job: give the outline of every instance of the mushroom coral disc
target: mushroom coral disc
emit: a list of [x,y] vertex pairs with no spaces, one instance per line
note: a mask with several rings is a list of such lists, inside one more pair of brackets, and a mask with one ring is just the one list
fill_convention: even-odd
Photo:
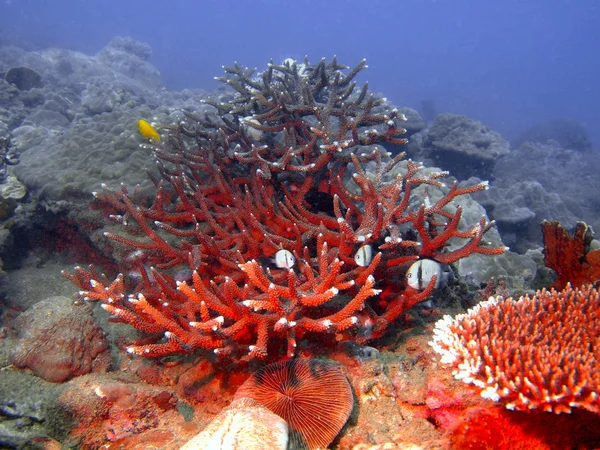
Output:
[[300,440],[309,450],[326,448],[337,435],[347,420],[352,410],[354,402],[353,394],[349,382],[339,368],[334,364],[312,359],[298,359],[273,364],[266,366],[255,373],[242,385],[236,393],[235,398],[251,398],[271,410],[287,422],[292,435],[291,440]]

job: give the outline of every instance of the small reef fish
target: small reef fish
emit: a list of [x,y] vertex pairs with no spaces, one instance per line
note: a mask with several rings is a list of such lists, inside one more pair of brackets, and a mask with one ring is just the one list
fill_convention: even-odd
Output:
[[366,267],[371,263],[373,255],[373,251],[371,245],[366,244],[360,247],[354,255],[354,259],[357,265],[361,267]]
[[160,136],[156,129],[148,122],[146,120],[140,119],[137,123],[139,132],[142,136],[146,138],[155,140],[156,142],[160,142]]
[[435,288],[439,288],[442,282],[443,275],[442,264],[430,259],[423,259],[415,262],[410,266],[406,274],[407,284],[412,288],[418,290],[424,290],[429,284],[435,275],[437,277],[436,281]]
[[277,251],[273,259],[274,264],[281,269],[290,269],[295,265],[296,259],[292,253],[288,250],[284,249],[279,249],[281,250]]
[[250,137],[256,141],[260,141],[264,135],[263,131],[256,127],[262,126],[261,122],[251,116],[241,118],[240,122],[242,123],[244,130]]

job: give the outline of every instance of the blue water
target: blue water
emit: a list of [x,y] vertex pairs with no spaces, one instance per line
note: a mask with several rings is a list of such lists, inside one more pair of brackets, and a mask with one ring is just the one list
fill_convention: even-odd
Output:
[[370,68],[365,76],[374,91],[382,92],[396,104],[419,109],[423,99],[433,99],[438,111],[466,114],[489,125],[510,139],[532,124],[559,117],[575,120],[587,128],[596,148],[600,147],[600,59],[597,55],[600,47],[600,4],[595,0],[506,0],[500,1],[468,0],[356,1],[352,0],[260,1],[221,1],[59,0],[4,0],[0,5],[0,39],[35,48],[54,46],[95,54],[116,35],[130,36],[150,44],[154,52],[151,61],[159,68],[168,89],[198,87],[210,89],[216,86],[213,77],[221,74],[220,66],[239,62],[248,66],[263,67],[270,58],[280,61],[287,57],[301,58],[307,54],[314,61],[337,54],[342,62],[353,65],[366,56]]

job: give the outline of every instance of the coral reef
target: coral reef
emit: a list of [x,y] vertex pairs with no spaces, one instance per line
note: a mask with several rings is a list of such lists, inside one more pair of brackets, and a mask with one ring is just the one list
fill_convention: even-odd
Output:
[[183,119],[182,108],[203,112],[200,100],[207,95],[199,91],[170,92],[162,88],[158,71],[147,59],[152,51],[148,45],[131,39],[116,37],[94,57],[70,50],[51,48],[0,58],[0,71],[8,69],[7,64],[28,66],[40,73],[45,85],[21,92],[11,84],[0,78],[0,137],[9,131],[22,161],[13,172],[30,190],[50,204],[65,203],[72,209],[77,205],[87,204],[89,192],[98,189],[102,181],[114,188],[123,183],[133,185],[147,183],[145,171],[152,168],[152,158],[148,158],[148,151],[138,145],[144,141],[137,133],[135,125],[137,119],[154,117],[172,123]]
[[[432,124],[413,135],[405,150],[410,157],[429,166],[437,166],[449,171],[454,176],[471,184],[481,179],[490,180],[490,189],[473,195],[473,199],[485,206],[488,217],[496,222],[504,243],[514,251],[522,253],[543,245],[539,224],[542,220],[559,221],[567,228],[573,228],[577,221],[585,221],[595,228],[600,227],[598,220],[600,208],[596,193],[600,188],[596,174],[600,167],[599,160],[584,137],[584,131],[575,129],[568,121],[552,121],[552,136],[535,138],[536,132],[531,138],[516,142],[521,145],[510,149],[508,144],[499,134],[480,123],[463,116],[445,114],[437,118]],[[580,181],[574,184],[573,178]]]
[[[82,298],[103,301],[103,307],[117,319],[150,334],[152,343],[128,346],[128,353],[154,357],[206,349],[238,359],[294,357],[298,340],[309,334],[323,340],[355,339],[362,342],[380,336],[397,317],[428,296],[437,284],[435,278],[421,291],[410,289],[402,280],[408,265],[422,258],[448,265],[474,253],[497,255],[505,251],[504,246],[490,247],[483,236],[494,225],[484,218],[465,229],[456,197],[485,189],[487,184],[445,188],[441,180],[446,172],[426,172],[420,165],[383,151],[376,143],[404,144],[401,113],[379,109],[384,101],[368,93],[367,85],[356,91],[354,77],[366,66],[364,61],[348,72],[335,59],[331,62],[271,64],[262,74],[234,65],[221,80],[236,91],[227,102],[208,101],[217,111],[203,116],[186,113],[187,120],[175,126],[164,126],[171,134],[160,144],[147,145],[157,156],[160,179],[153,179],[157,189],[151,199],[124,186],[118,192],[106,188],[95,197],[120,226],[106,236],[125,247],[123,260],[133,261],[139,282],[120,273],[112,282],[90,269],[77,268],[69,277],[80,287]],[[434,200],[427,195],[427,187],[437,187],[443,193]],[[414,191],[425,187],[423,203],[415,201]],[[287,351],[281,352],[282,342],[287,342]]]
[[152,54],[152,49],[150,45],[146,43],[140,42],[130,37],[114,37],[110,43],[97,54],[96,59],[117,72],[125,75],[132,79],[138,80],[148,86],[159,87],[162,85],[160,73],[157,68],[148,62],[148,60]]
[[503,254],[495,258],[493,263],[488,263],[488,259],[483,255],[473,255],[467,258],[461,259],[457,264],[458,270],[463,279],[478,287],[487,285],[495,280],[502,280],[507,283],[511,290],[523,291],[524,290],[529,290],[540,271],[537,264],[530,255],[523,255],[510,251],[508,251]]
[[541,183],[529,180],[516,182],[507,187],[500,187],[492,185],[487,191],[474,194],[474,198],[485,208],[489,217],[496,221],[497,228],[503,239],[503,242],[513,250],[522,253],[540,246],[542,239],[542,233],[539,225],[542,220],[558,220],[570,227],[577,222],[577,217],[583,215],[581,211],[575,214],[558,193],[547,191]]
[[454,366],[453,376],[480,389],[482,397],[503,403],[510,410],[528,411],[534,409],[558,413],[570,413],[572,408],[580,408],[599,414],[600,410],[599,392],[600,388],[600,349],[595,344],[600,331],[600,301],[598,289],[589,286],[578,289],[568,285],[563,291],[540,290],[533,297],[525,296],[516,301],[511,298],[492,297],[453,319],[449,315],[437,322],[431,346],[441,355],[441,363]]
[[[248,374],[248,367],[228,363],[250,360],[251,369],[282,358],[323,354],[341,363],[358,405],[331,447],[359,449],[404,448],[598,448],[599,415],[580,409],[558,415],[538,410],[510,411],[483,398],[436,362],[428,340],[441,308],[472,305],[473,294],[515,296],[541,285],[542,253],[501,253],[503,242],[518,252],[541,245],[540,219],[558,220],[571,232],[582,218],[594,226],[597,215],[597,158],[577,146],[577,139],[526,145],[484,165],[471,151],[485,152],[485,127],[463,118],[452,133],[439,127],[437,137],[448,149],[435,148],[417,111],[395,106],[354,83],[353,74],[336,63],[303,64],[290,61],[257,74],[237,66],[229,68],[221,88],[210,94],[198,91],[171,92],[161,87],[159,74],[148,61],[152,49],[129,38],[117,38],[95,56],[59,49],[8,52],[1,46],[0,71],[23,65],[39,72],[44,84],[23,91],[0,76],[0,136],[11,136],[21,160],[2,185],[0,246],[8,275],[2,280],[0,344],[0,441],[11,447],[61,446],[179,449],[225,409]],[[41,320],[23,311],[51,295],[71,295],[72,283],[55,275],[75,262],[103,268],[106,278],[96,268],[77,269],[75,277],[85,295],[99,304],[57,302],[57,308],[81,313],[78,321],[89,321],[89,308],[111,343],[114,372],[80,375],[75,364],[67,383],[49,383],[11,364],[10,350],[29,326],[62,328],[48,337],[72,336],[71,322],[60,322],[52,308],[37,307]],[[570,242],[566,231],[554,228],[552,263],[562,282],[588,283],[596,243],[591,242],[590,228]],[[445,266],[440,290],[421,271],[429,259]],[[70,341],[62,348],[89,351],[104,338],[83,331],[85,342]],[[150,142],[136,131],[139,119],[147,120],[161,134],[161,143]],[[473,173],[488,177],[493,164],[491,190],[479,178],[453,184],[442,169],[464,179]],[[144,359],[116,352],[122,346],[151,357],[183,352],[192,356]],[[438,151],[450,156],[454,150],[462,157],[460,164],[441,158],[441,168],[430,167]],[[419,273],[418,291],[409,288],[405,274]],[[28,348],[45,348],[46,335],[37,334]],[[52,365],[54,352],[34,356]],[[402,159],[401,150],[425,165]],[[89,191],[101,191],[89,206]],[[257,386],[255,375],[247,384]]]

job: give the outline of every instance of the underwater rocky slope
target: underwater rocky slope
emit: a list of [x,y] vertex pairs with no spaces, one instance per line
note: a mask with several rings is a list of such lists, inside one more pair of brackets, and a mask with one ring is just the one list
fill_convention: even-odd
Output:
[[[335,61],[271,63],[258,73],[237,65],[225,69],[222,87],[213,92],[165,90],[157,70],[148,61],[152,49],[130,38],[116,38],[94,57],[58,48],[29,52],[10,46],[0,47],[0,137],[6,138],[1,204],[0,254],[5,272],[2,282],[0,442],[9,447],[62,444],[90,448],[111,445],[129,448],[178,448],[200,431],[234,399],[235,391],[251,373],[277,360],[308,361],[313,374],[329,370],[320,360],[335,360],[354,395],[349,420],[332,446],[339,448],[438,448],[475,439],[473,434],[496,422],[489,438],[477,435],[483,445],[512,429],[512,442],[529,439],[541,448],[553,448],[546,435],[552,427],[563,431],[558,444],[592,445],[599,436],[574,430],[598,428],[594,407],[574,411],[569,417],[505,411],[502,406],[481,398],[439,364],[428,343],[441,310],[460,312],[493,294],[507,297],[552,284],[552,272],[543,264],[541,220],[559,220],[569,229],[582,219],[594,225],[598,212],[594,151],[538,132],[515,148],[487,126],[464,116],[442,114],[426,125],[415,110],[397,107],[355,81],[365,62],[349,69]],[[556,255],[573,256],[580,246],[578,261],[595,268],[594,243],[589,227],[569,242],[553,227]],[[288,418],[286,423],[295,442],[312,447],[312,431]],[[558,274],[560,280],[593,282],[596,272],[585,265],[577,277]],[[535,437],[526,437],[524,429],[536,429]],[[253,415],[257,405],[242,403]]]

